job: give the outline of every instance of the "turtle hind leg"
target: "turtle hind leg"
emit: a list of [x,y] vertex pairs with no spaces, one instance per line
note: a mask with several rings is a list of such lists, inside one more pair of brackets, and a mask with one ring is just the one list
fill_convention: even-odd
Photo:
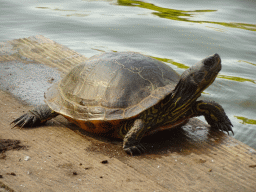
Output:
[[224,131],[226,131],[229,135],[229,131],[233,133],[234,136],[234,133],[232,129],[232,124],[221,105],[213,101],[197,101],[195,104],[195,106],[193,108],[196,115],[195,116],[203,115],[208,123],[211,127],[213,129]]
[[57,116],[58,114],[50,109],[48,105],[44,104],[46,105],[40,105],[24,114],[13,121],[12,120],[11,124],[14,124],[13,128],[19,126],[20,128],[27,127],[33,127],[44,123],[48,120],[52,119],[52,118]]
[[124,139],[123,144],[123,148],[126,153],[132,155],[141,154],[145,152],[145,148],[141,143],[140,145],[140,141],[143,136],[145,132],[144,124],[142,119],[136,119],[132,127],[125,136]]

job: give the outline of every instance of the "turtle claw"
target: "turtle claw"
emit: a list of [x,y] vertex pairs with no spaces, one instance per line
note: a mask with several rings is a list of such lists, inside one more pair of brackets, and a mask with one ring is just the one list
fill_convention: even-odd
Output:
[[20,124],[20,120],[21,122],[22,120],[25,115],[25,114],[21,116],[10,123],[10,124],[14,124],[15,125],[11,128],[15,128],[14,127],[19,125]]
[[14,124],[12,128],[17,127],[19,127],[21,129],[25,127],[30,127],[40,122],[40,119],[32,114],[32,113],[29,112],[25,114],[16,119],[9,124]]
[[211,128],[217,130],[224,131],[222,132],[227,132],[228,135],[230,131],[231,132],[232,132],[234,136],[234,133],[232,129],[233,126],[230,120],[226,114],[222,106],[217,103],[213,101],[197,101],[194,107],[195,107],[196,115],[197,116],[203,115],[205,118],[208,124],[211,125]]
[[141,144],[137,144],[139,145],[128,147],[124,146],[124,151],[128,154],[132,156],[136,155],[140,155],[144,153],[146,150],[146,148]]
[[223,132],[227,132],[228,136],[230,131],[231,133],[232,131],[233,136],[234,134],[234,133],[232,129],[232,125],[233,126],[229,121],[229,123],[219,122],[218,123],[214,123],[214,124],[210,126],[213,128],[219,130]]
[[46,105],[40,105],[35,108],[29,111],[10,123],[15,125],[11,128],[17,127],[21,128],[20,129],[24,127],[31,127],[39,125],[44,123],[48,120],[58,115],[58,114],[53,111]]

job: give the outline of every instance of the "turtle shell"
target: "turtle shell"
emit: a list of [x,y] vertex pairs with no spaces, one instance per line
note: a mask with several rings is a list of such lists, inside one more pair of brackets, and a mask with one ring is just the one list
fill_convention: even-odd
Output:
[[168,94],[172,92],[180,77],[171,67],[159,61],[143,55],[139,53],[129,52],[111,52],[94,56],[79,65],[74,67],[63,79],[49,88],[45,95],[45,101],[51,109],[67,117],[77,120],[87,121],[96,120],[104,120],[102,121],[113,120],[128,119],[136,116],[148,108],[156,104]]

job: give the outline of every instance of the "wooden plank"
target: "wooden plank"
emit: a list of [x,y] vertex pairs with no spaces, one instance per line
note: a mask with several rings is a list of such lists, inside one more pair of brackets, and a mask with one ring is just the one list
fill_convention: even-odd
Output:
[[0,62],[17,61],[24,63],[40,63],[54,67],[64,72],[69,71],[75,65],[80,63],[86,59],[86,57],[70,49],[51,40],[44,37],[45,36],[37,35],[39,36],[34,36],[26,38],[3,42],[0,43]]
[[[69,123],[62,117],[58,117],[48,122],[45,126],[28,129],[11,129],[10,122],[19,115],[33,107],[25,105],[8,93],[0,91],[0,139],[7,139],[20,140],[22,145],[27,145],[27,149],[6,151],[0,162],[0,184],[7,186],[15,191],[147,191],[255,191],[256,185],[256,167],[256,151],[248,146],[221,132],[215,132],[209,131],[207,125],[196,119],[192,119],[187,126],[181,129],[175,129],[158,133],[143,139],[143,143],[148,150],[146,154],[134,157],[126,155],[122,148],[122,141],[92,135]],[[15,61],[44,64],[55,68],[66,73],[71,67],[87,59],[77,53],[42,36],[38,36],[1,43],[0,56],[0,62]],[[101,162],[108,160],[106,164]]]

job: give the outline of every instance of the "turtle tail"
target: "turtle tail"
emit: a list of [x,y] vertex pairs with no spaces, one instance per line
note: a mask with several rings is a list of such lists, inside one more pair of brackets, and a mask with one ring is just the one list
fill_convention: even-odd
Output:
[[49,106],[45,104],[46,105],[40,105],[24,114],[13,121],[10,123],[15,125],[11,128],[17,127],[17,126],[21,128],[26,127],[32,127],[43,124],[44,123],[48,120],[49,120],[57,116],[58,114],[52,110],[51,110]]

